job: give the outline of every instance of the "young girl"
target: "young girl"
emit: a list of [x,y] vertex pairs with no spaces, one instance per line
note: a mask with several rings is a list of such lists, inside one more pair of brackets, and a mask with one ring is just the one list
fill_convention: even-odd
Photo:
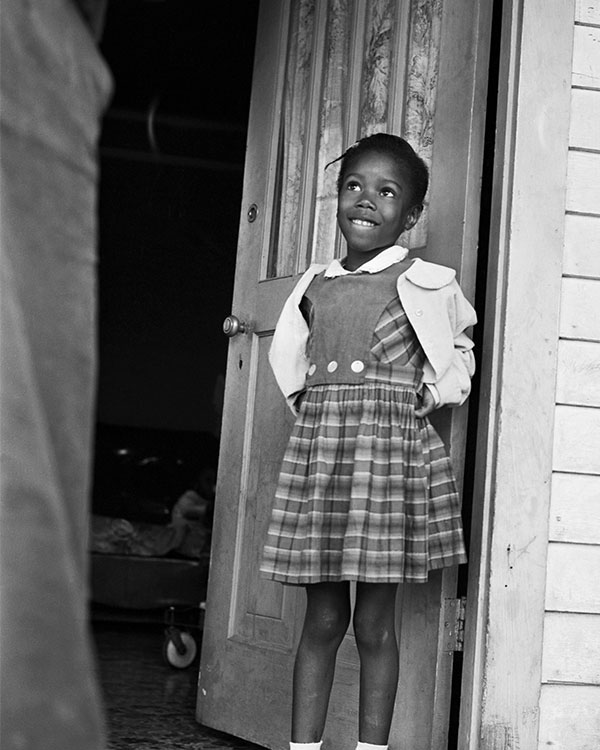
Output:
[[452,469],[443,444],[426,416],[440,406],[462,404],[469,394],[474,365],[471,342],[464,330],[476,322],[474,310],[464,297],[450,268],[407,257],[409,251],[395,242],[419,220],[428,183],[428,169],[406,141],[390,134],[377,134],[358,141],[342,155],[338,184],[338,223],[347,244],[347,256],[326,266],[312,266],[301,278],[282,310],[270,352],[270,362],[281,390],[297,417],[283,462],[261,569],[265,576],[284,583],[306,586],[307,610],[293,675],[292,750],[319,750],[327,712],[337,651],[351,620],[349,582],[357,581],[353,623],[360,660],[359,750],[387,747],[398,678],[398,648],[395,635],[395,602],[398,583],[426,582],[430,570],[466,562],[459,503]]

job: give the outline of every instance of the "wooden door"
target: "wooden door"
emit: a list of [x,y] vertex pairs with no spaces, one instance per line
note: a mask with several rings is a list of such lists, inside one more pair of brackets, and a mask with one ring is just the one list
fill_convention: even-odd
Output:
[[[489,16],[488,4],[459,0],[294,0],[262,0],[259,19],[235,285],[232,311],[247,329],[230,340],[212,558],[199,685],[197,719],[202,723],[275,749],[289,741],[292,665],[303,616],[304,590],[260,579],[258,568],[280,463],[293,420],[268,367],[267,353],[277,316],[297,274],[314,261],[327,261],[342,250],[335,222],[337,168],[323,168],[360,136],[383,130],[403,134],[432,167],[432,182],[425,214],[408,239],[422,257],[452,265],[459,271],[465,291],[472,299],[474,290],[479,191],[486,87]],[[427,585],[403,586],[398,598],[401,674],[392,735],[394,745],[418,750],[444,748],[449,710],[452,655],[443,649],[444,600],[455,595],[456,571],[436,572]],[[325,737],[347,746],[357,739],[358,660],[353,636],[350,632],[341,647]],[[439,430],[450,443],[459,475],[463,457],[466,412],[464,408],[440,417]]]

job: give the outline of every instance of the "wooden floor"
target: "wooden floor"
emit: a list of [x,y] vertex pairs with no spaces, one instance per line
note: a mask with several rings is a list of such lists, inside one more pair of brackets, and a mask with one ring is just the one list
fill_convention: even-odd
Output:
[[198,674],[198,659],[187,669],[174,669],[163,658],[163,630],[161,626],[133,623],[94,622],[93,627],[101,686],[104,698],[109,737],[108,750],[244,750],[261,750],[257,746],[199,725],[195,719],[196,686]]

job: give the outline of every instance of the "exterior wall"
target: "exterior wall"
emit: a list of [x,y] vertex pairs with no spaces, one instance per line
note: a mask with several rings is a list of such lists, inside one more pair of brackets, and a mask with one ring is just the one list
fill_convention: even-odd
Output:
[[564,250],[559,330],[546,596],[543,645],[539,748],[550,746],[572,750],[590,750],[600,747],[600,554],[600,0],[577,0],[574,33],[571,115],[568,163]]

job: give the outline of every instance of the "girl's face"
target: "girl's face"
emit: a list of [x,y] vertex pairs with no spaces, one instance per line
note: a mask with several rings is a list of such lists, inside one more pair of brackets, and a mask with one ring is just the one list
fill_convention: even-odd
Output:
[[404,167],[389,155],[373,151],[364,153],[351,160],[344,175],[339,194],[337,216],[339,225],[348,247],[347,268],[353,270],[395,243],[403,232],[413,227],[421,214],[422,206],[413,204],[410,176]]

